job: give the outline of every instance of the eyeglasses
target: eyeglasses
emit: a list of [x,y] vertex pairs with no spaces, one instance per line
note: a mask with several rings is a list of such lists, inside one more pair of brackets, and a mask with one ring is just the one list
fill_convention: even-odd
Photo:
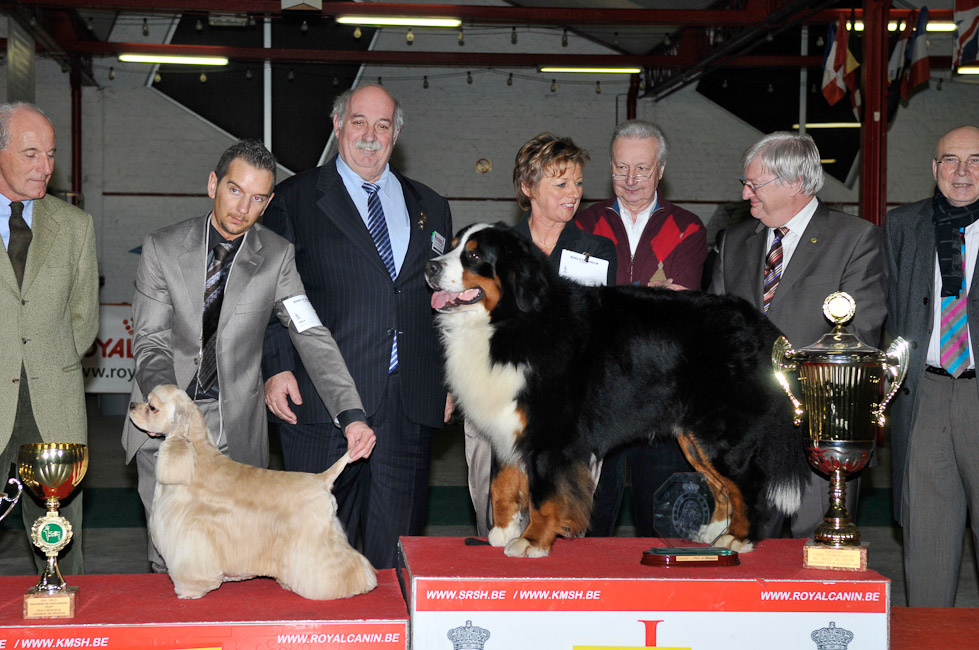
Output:
[[958,157],[952,156],[945,156],[939,159],[936,159],[936,163],[940,166],[949,171],[957,171],[963,162],[966,164],[967,168],[972,169],[979,169],[979,155],[974,155],[968,157],[965,161],[960,160]]
[[627,182],[631,181],[636,184],[643,184],[649,181],[655,172],[655,169],[646,174],[639,173],[631,174],[626,174],[616,173],[613,168],[611,176],[614,182]]
[[751,182],[746,180],[744,176],[742,176],[738,179],[743,186],[753,193],[757,193],[759,189],[777,180],[780,180],[778,176],[766,182],[757,185]]

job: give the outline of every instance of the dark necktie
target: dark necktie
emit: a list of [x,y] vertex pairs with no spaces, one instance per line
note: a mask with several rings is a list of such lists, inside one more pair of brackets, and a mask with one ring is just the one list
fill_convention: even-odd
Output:
[[7,250],[19,287],[22,284],[28,251],[32,238],[32,231],[23,217],[24,203],[17,201],[10,202],[11,214],[9,221],[9,228],[10,234]]
[[[365,182],[362,187],[368,195],[368,228],[380,256],[392,279],[396,281],[397,275],[393,253],[386,221],[378,194],[379,185],[373,183]],[[389,373],[394,371],[398,365],[397,335],[395,331],[393,338],[392,348],[389,366]]]
[[223,298],[228,255],[232,247],[231,243],[222,243],[215,246],[213,250],[213,258],[208,266],[204,292],[203,322],[202,329],[202,354],[198,377],[198,382],[201,389],[206,392],[212,387],[217,377],[216,352],[216,335]]
[[966,309],[968,296],[966,289],[966,259],[964,235],[964,229],[960,229],[960,251],[963,276],[958,296],[948,296],[942,297],[940,353],[941,366],[954,377],[959,377],[969,366],[969,334]]
[[785,226],[774,229],[774,239],[772,244],[766,257],[766,262],[764,272],[763,295],[763,311],[767,314],[773,297],[782,273],[782,261],[783,255],[782,238],[789,232]]

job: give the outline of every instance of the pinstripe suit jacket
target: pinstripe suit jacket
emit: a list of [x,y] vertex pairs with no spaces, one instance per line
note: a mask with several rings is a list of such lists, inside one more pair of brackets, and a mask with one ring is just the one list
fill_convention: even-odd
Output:
[[[897,394],[891,407],[892,487],[895,519],[901,523],[901,506],[908,449],[915,415],[917,390],[924,368],[933,326],[934,300],[941,300],[934,295],[934,277],[936,261],[936,249],[931,198],[897,208],[889,212],[884,225],[885,243],[890,274],[889,315],[886,331],[891,335],[904,337],[911,345],[909,369],[902,388]],[[970,335],[970,344],[974,354],[979,348],[979,277],[975,268],[967,300],[967,313]]]
[[[452,236],[451,215],[447,201],[428,187],[406,178],[391,167],[403,189],[411,227],[408,249],[398,278],[392,281],[364,223],[338,174],[335,158],[323,166],[300,174],[279,183],[262,223],[295,244],[297,266],[309,298],[322,320],[334,335],[361,396],[368,417],[376,412],[385,391],[393,332],[398,331],[399,370],[407,418],[416,423],[437,428],[442,425],[445,401],[443,359],[433,320],[431,294],[424,280],[425,262],[439,254],[432,247],[436,232],[448,244]],[[307,424],[332,421],[321,401],[317,399],[307,372],[280,327],[269,327],[265,342],[263,366],[267,378],[288,369],[295,373],[304,402],[292,407],[300,422]]]

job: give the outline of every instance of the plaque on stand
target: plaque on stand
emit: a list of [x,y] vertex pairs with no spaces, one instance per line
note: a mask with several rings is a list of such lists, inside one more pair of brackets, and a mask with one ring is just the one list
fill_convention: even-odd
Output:
[[699,567],[734,566],[740,564],[737,551],[715,546],[715,542],[727,532],[731,517],[730,506],[726,491],[721,484],[711,485],[703,474],[696,472],[674,473],[654,494],[654,528],[663,540],[665,546],[655,546],[644,552],[641,561],[643,565],[661,567]]

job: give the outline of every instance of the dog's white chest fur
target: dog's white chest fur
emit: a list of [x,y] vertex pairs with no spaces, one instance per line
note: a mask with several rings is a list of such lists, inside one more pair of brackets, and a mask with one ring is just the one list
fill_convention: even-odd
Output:
[[482,434],[489,438],[500,461],[506,463],[514,463],[514,435],[523,430],[524,422],[517,410],[517,396],[524,386],[526,369],[522,366],[492,363],[489,346],[493,328],[485,311],[477,310],[439,315],[446,350],[448,383],[451,387],[466,416]]

